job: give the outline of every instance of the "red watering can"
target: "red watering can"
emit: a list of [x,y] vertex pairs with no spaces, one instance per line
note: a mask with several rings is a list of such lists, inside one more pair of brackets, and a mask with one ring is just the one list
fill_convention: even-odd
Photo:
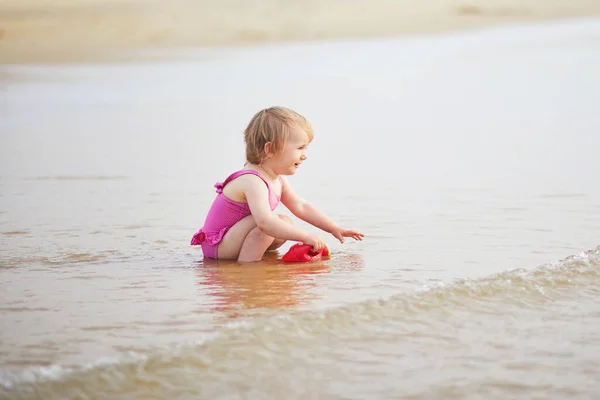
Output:
[[327,246],[323,247],[320,251],[316,252],[312,251],[312,246],[306,244],[298,243],[290,247],[287,253],[282,257],[282,261],[287,262],[307,262],[316,261],[329,257],[330,253]]

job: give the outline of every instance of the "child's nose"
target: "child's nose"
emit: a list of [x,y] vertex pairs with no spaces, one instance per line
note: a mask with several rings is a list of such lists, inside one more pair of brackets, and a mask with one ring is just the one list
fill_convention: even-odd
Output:
[[301,156],[301,160],[306,160],[307,158],[306,154],[302,154]]

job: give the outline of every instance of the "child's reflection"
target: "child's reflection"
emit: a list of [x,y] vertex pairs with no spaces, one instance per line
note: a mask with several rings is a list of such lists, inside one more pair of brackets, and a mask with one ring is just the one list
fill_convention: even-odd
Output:
[[279,262],[278,252],[267,252],[261,262],[250,265],[224,260],[205,259],[199,264],[197,271],[201,278],[200,284],[207,286],[210,295],[215,298],[211,308],[215,311],[223,312],[231,318],[235,318],[244,315],[268,314],[269,310],[291,308],[316,300],[317,294],[312,290],[316,284],[315,280],[309,277],[316,275],[326,274],[330,272],[329,259],[321,262],[286,264]]

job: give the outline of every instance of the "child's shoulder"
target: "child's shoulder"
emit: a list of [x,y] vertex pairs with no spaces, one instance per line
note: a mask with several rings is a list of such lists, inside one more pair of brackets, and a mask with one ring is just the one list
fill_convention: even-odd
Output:
[[258,186],[261,187],[265,186],[264,180],[257,171],[247,169],[245,170],[240,170],[233,173],[227,178],[227,186],[242,190]]
[[231,174],[224,183],[222,190],[223,195],[229,199],[238,202],[247,203],[247,197],[245,196],[251,192],[261,191],[266,186],[259,177],[251,173],[247,173],[243,174]]

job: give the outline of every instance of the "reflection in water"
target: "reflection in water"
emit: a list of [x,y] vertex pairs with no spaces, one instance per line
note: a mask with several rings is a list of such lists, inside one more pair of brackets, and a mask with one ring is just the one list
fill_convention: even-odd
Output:
[[327,261],[307,264],[284,264],[280,262],[277,252],[269,252],[260,263],[246,264],[241,264],[234,261],[205,259],[199,263],[198,271],[201,277],[200,284],[208,286],[208,292],[215,299],[211,307],[213,311],[222,312],[229,318],[261,314],[268,310],[276,310],[286,308],[291,308],[315,299],[315,295],[310,291],[316,284],[309,276],[315,274],[325,274],[331,272]]
[[197,269],[200,280],[199,284],[208,289],[208,294],[215,299],[210,308],[214,311],[223,313],[228,318],[235,318],[260,314],[263,315],[269,312],[289,308],[297,308],[319,299],[319,296],[315,290],[318,276],[332,273],[330,267],[355,270],[363,269],[363,259],[356,255],[342,255],[333,259],[307,263],[282,263],[278,251],[267,253],[261,262],[249,264],[241,264],[236,261],[205,259],[197,263]]

